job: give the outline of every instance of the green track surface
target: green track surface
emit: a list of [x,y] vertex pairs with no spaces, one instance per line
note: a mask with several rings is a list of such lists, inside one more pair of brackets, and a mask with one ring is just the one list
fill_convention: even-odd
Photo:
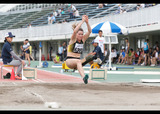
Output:
[[[140,79],[160,79],[160,75],[147,75],[139,74],[137,75],[133,74],[107,74],[107,80],[97,80],[95,81],[103,82],[118,83],[140,83]],[[130,71],[132,72],[137,71],[148,72],[146,71],[160,72],[160,68],[159,66],[153,67],[148,66],[144,66],[128,65],[130,66],[124,65],[113,65],[114,67],[118,66],[119,67],[134,67],[134,69],[119,69],[116,71]],[[37,68],[39,69],[55,72],[61,73],[61,68],[54,68],[50,67],[55,64],[54,63],[50,61],[48,61],[49,65],[49,67],[47,68]],[[73,76],[80,77],[79,73],[72,72],[72,69],[71,69],[67,72],[63,72],[64,74],[71,75]],[[35,67],[39,65],[39,62],[37,61],[31,61],[31,67]],[[84,70],[88,70],[90,69],[86,69]],[[62,65],[60,64],[59,64],[57,65]],[[114,72],[116,72],[115,70]],[[158,85],[157,83],[156,85]],[[160,83],[159,84],[160,86]]]

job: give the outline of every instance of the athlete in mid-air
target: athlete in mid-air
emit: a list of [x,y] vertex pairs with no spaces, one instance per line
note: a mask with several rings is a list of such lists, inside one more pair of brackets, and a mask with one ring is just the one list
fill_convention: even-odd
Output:
[[[84,71],[84,70],[82,66],[82,64],[85,60],[86,59],[80,60],[80,57],[83,51],[85,41],[89,38],[91,32],[91,28],[88,21],[88,17],[87,15],[83,15],[82,17],[82,21],[76,25],[77,24],[72,25],[73,29],[73,33],[69,42],[68,48],[67,51],[66,65],[70,68],[72,69],[76,69],[78,70],[80,74],[83,79],[84,83],[87,84],[88,82],[88,78],[89,78],[87,74],[85,76]],[[84,22],[86,23],[88,30],[84,35],[84,33],[83,28],[82,30],[81,26]]]

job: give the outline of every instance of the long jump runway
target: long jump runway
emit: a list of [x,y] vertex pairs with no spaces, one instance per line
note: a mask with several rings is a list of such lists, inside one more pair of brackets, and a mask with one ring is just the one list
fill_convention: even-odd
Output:
[[[82,78],[69,75],[58,73],[50,71],[48,71],[37,69],[37,79],[28,79],[27,82],[35,82],[46,83],[50,83],[54,82],[59,83],[83,83],[83,82]],[[4,67],[3,70],[3,75],[4,75],[9,72],[11,73],[12,69],[11,67]],[[0,81],[23,81],[21,80],[17,80],[3,79],[4,80],[0,79]],[[1,71],[1,67],[2,63],[0,63],[0,73]],[[93,81],[89,80],[89,83],[94,82],[96,81]]]

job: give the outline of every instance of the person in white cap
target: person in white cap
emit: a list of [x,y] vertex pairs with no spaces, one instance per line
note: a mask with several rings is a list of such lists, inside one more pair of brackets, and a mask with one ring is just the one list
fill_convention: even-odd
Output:
[[18,66],[18,67],[15,78],[20,80],[22,79],[21,77],[22,73],[21,75],[22,68],[22,64],[23,65],[25,66],[26,62],[25,64],[25,61],[24,61],[19,57],[15,54],[11,46],[11,44],[13,37],[14,37],[16,36],[11,34],[13,33],[9,32],[5,34],[5,38],[4,42],[5,42],[2,48],[2,56],[3,64],[8,65]]
[[90,43],[95,47],[94,50],[85,57],[86,59],[86,61],[82,63],[82,67],[83,66],[88,63],[91,65],[93,64],[93,60],[97,60],[95,59],[99,60],[100,64],[103,60],[103,54],[101,50],[101,49],[98,44],[99,42],[99,40],[95,39]]

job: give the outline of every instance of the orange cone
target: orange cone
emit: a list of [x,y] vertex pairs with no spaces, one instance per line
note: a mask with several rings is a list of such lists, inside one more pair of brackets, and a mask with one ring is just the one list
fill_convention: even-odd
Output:
[[15,76],[13,68],[12,70],[10,80],[15,80]]

